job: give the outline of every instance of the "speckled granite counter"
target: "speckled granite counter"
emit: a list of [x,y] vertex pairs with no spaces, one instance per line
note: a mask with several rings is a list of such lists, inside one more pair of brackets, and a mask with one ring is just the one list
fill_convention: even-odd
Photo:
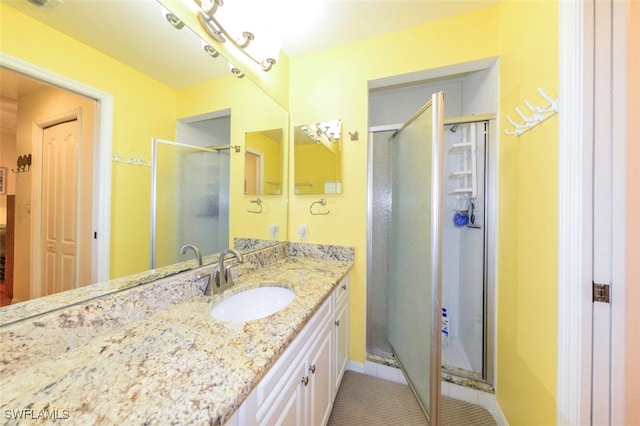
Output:
[[[151,305],[161,307],[148,311],[133,320],[129,317],[135,309],[109,310],[100,314],[101,298],[73,308],[90,316],[99,329],[88,338],[76,340],[74,328],[66,324],[64,339],[44,345],[30,333],[39,328],[50,331],[38,337],[44,339],[61,329],[61,322],[70,321],[81,329],[86,316],[72,310],[57,312],[2,329],[2,372],[0,381],[2,417],[7,424],[21,423],[14,418],[20,414],[32,419],[41,414],[54,415],[68,424],[223,424],[235,411],[352,266],[354,250],[325,246],[292,245],[287,247],[289,256],[269,260],[269,254],[245,267],[239,264],[237,283],[230,291],[272,283],[289,286],[296,291],[296,299],[282,311],[261,320],[239,323],[222,323],[211,318],[209,312],[222,295],[211,297],[195,295],[203,285],[194,281],[194,273],[190,272],[120,293],[119,298],[131,291],[131,298],[144,297],[151,300],[171,291],[172,284],[184,299]],[[56,346],[45,351],[42,346]]]

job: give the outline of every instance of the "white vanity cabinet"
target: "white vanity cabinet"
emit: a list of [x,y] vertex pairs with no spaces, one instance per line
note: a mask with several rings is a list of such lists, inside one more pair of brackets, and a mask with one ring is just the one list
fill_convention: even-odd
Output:
[[333,381],[336,385],[333,391],[333,396],[335,397],[347,366],[348,359],[349,339],[349,309],[348,311],[349,280],[347,275],[342,281],[333,294],[334,300],[334,329],[333,333],[334,345],[334,356]]
[[339,385],[345,370],[348,356],[348,277],[345,277],[331,295],[322,305],[303,329],[248,397],[228,423],[228,425],[248,426],[261,425],[321,426],[327,423]]

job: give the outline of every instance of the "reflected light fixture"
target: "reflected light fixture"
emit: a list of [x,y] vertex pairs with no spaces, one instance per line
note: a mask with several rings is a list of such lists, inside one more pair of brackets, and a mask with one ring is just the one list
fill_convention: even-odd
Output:
[[303,132],[316,143],[328,145],[339,142],[340,138],[340,120],[333,120],[335,121],[321,122],[301,127]]
[[173,27],[177,29],[181,29],[184,27],[184,23],[175,15],[165,8],[166,7],[161,6],[162,15]]
[[201,40],[201,43],[204,51],[211,56],[211,57],[216,58],[221,54],[216,50],[204,40]]
[[[179,30],[183,28],[185,24],[174,14],[167,9],[165,7],[161,6],[162,15],[173,27]],[[203,39],[200,39],[203,50],[209,55],[214,58],[220,57],[220,53],[216,49]],[[244,78],[244,72],[229,62],[229,68],[233,75],[239,78]]]
[[[228,30],[223,27],[216,15],[219,9],[223,7],[223,0],[200,0],[199,5],[200,10],[197,12],[198,20],[207,33],[219,43],[224,43],[228,40],[240,51],[255,63],[258,64],[263,71],[269,71],[276,63],[277,54],[267,53],[263,56],[256,57],[256,53],[250,52],[249,46],[255,45],[254,41],[256,38],[253,32],[249,31],[241,31],[241,37],[237,39],[232,36]],[[229,20],[238,18],[229,16]]]
[[244,76],[244,72],[231,63],[229,61],[228,65],[231,72],[234,75],[238,78],[243,78]]

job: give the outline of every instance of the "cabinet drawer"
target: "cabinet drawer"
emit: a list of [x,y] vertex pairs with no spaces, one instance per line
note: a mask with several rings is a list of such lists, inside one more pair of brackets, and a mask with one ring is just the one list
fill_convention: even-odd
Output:
[[349,289],[349,275],[343,278],[334,291],[333,295],[334,299],[334,309],[338,309],[343,303],[345,303],[348,297]]

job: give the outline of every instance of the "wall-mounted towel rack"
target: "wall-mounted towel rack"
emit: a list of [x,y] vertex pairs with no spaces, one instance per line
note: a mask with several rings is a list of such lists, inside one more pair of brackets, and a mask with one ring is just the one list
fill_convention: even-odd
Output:
[[553,99],[546,94],[542,88],[538,88],[539,95],[549,102],[546,106],[542,107],[532,105],[529,101],[525,99],[524,103],[533,114],[529,116],[525,115],[517,106],[515,109],[516,113],[520,116],[523,121],[519,123],[514,121],[508,114],[506,118],[509,123],[514,126],[514,130],[509,130],[505,129],[505,134],[519,136],[543,122],[554,115],[558,112],[558,98]]
[[331,212],[328,210],[324,212],[314,212],[313,210],[313,206],[317,204],[324,206],[325,206],[327,202],[325,198],[320,198],[319,200],[312,202],[309,208],[310,213],[313,215],[327,215]]
[[145,159],[144,153],[136,154],[134,150],[130,151],[128,154],[124,155],[121,154],[121,150],[119,150],[114,154],[112,156],[112,161],[114,162],[133,165],[141,166],[146,167],[151,167],[151,161]]
[[254,200],[249,201],[252,203],[257,205],[259,209],[260,210],[253,210],[247,209],[247,212],[251,213],[255,213],[257,214],[262,213],[263,209],[263,207],[262,202],[260,198],[258,198]]

